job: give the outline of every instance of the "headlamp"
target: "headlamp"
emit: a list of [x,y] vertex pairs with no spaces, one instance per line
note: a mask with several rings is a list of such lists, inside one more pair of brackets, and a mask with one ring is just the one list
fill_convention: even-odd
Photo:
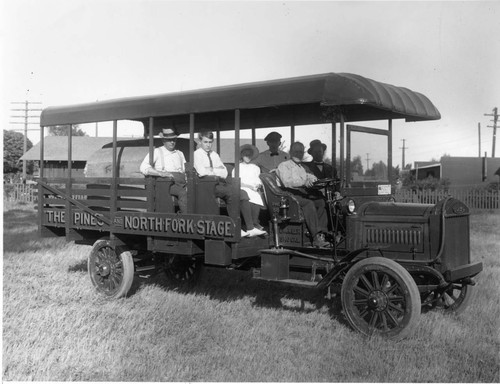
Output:
[[343,198],[339,203],[338,201],[338,206],[343,214],[346,215],[350,215],[354,213],[356,208],[355,201],[349,198]]
[[356,206],[354,200],[348,198],[346,206],[347,210],[347,213],[350,214],[354,213]]

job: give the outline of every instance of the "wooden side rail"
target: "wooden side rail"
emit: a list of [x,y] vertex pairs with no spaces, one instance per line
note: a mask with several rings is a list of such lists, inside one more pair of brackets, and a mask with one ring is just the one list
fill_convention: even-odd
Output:
[[102,214],[95,211],[89,208],[85,205],[69,196],[68,196],[59,190],[42,181],[39,180],[38,183],[43,189],[47,190],[53,194],[60,196],[65,200],[76,206],[82,210],[97,218],[101,221],[111,227],[111,222],[110,218],[102,215]]
[[147,210],[147,205],[148,193],[145,179],[123,178],[119,178],[116,190],[116,197],[111,196],[112,192],[110,178],[75,178],[71,179],[71,194],[67,193],[67,185],[61,183],[68,179],[56,178],[42,179],[40,185],[49,186],[52,188],[42,188],[42,205],[59,206],[64,204],[68,196],[83,205],[88,207],[92,207],[96,210],[110,210],[112,199],[117,200],[117,208],[125,208],[132,209]]

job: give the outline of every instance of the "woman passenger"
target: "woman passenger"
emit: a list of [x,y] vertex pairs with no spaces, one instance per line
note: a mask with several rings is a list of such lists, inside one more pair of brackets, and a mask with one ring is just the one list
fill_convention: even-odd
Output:
[[[254,145],[246,144],[240,147],[240,154],[239,173],[241,189],[248,195],[248,200],[242,198],[240,201],[240,208],[246,228],[246,232],[242,230],[242,236],[249,237],[253,237],[268,234],[263,229],[258,220],[260,211],[264,205],[261,194],[259,193],[262,183],[259,177],[260,169],[257,165],[249,163],[259,155],[258,150]],[[235,171],[234,169],[231,176],[235,177]],[[243,192],[242,196],[246,195]]]

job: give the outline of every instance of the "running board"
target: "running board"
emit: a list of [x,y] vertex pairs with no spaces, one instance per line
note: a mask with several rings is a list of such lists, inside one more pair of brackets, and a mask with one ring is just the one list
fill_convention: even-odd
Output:
[[317,287],[318,283],[319,282],[307,281],[309,280],[289,279],[291,278],[283,279],[277,279],[265,278],[261,277],[261,269],[257,268],[253,268],[252,273],[252,277],[253,279],[266,281],[282,283],[295,286],[307,287],[308,288],[313,288]]

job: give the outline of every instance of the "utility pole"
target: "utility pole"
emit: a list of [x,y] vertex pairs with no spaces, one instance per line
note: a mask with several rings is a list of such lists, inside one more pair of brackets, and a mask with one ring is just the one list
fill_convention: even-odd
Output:
[[403,142],[403,146],[399,148],[402,149],[402,167],[401,169],[403,170],[406,164],[405,163],[405,149],[407,149],[409,148],[405,146],[405,141],[406,141],[405,139],[401,139]]
[[[95,125],[95,137],[98,137],[98,122],[96,122]],[[98,99],[95,101],[98,102]]]
[[366,153],[366,157],[367,169],[366,168],[367,172],[369,168],[369,160],[371,160],[369,157],[369,153]]
[[481,155],[481,125],[482,124],[478,123],[478,150],[479,148],[478,152],[478,156],[480,159]]
[[498,108],[496,107],[494,108],[493,109],[493,114],[483,114],[486,116],[492,116],[493,118],[493,125],[491,126],[486,126],[492,128],[493,128],[493,134],[492,153],[492,158],[496,157],[495,156],[496,133],[498,118]]
[[[12,130],[17,131],[23,130],[24,134],[23,155],[27,152],[27,135],[28,131],[35,130],[37,131],[39,129],[30,129],[27,127],[31,124],[35,124],[39,125],[39,121],[31,121],[28,119],[34,118],[38,119],[41,117],[38,115],[30,115],[31,112],[39,112],[43,110],[40,108],[32,108],[31,105],[41,105],[41,102],[32,102],[26,101],[22,102],[11,102],[11,104],[17,105],[21,104],[25,105],[23,109],[15,108],[10,111],[23,111],[25,115],[14,115],[10,117],[15,118],[23,118],[25,122],[14,121],[9,124],[24,124],[24,128]],[[26,160],[23,160],[23,181],[26,181],[27,168],[27,164]]]

